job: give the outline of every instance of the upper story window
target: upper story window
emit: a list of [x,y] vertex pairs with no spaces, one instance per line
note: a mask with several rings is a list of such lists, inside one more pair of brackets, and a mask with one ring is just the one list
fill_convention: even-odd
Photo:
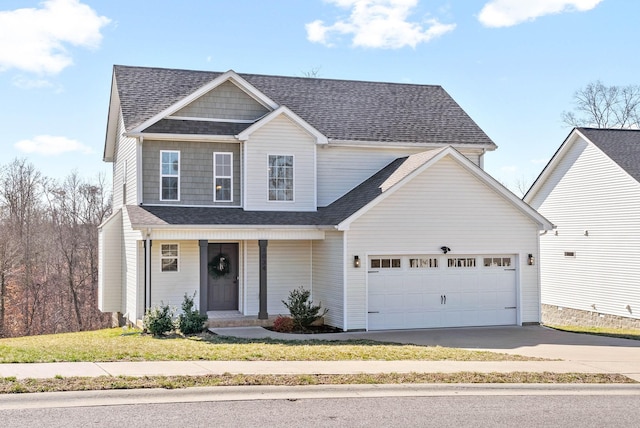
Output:
[[161,200],[166,201],[178,201],[180,196],[179,192],[180,186],[180,151],[160,151],[161,187]]
[[221,202],[231,202],[232,198],[233,153],[214,153],[214,201]]
[[293,170],[294,164],[294,160],[292,155],[268,155],[269,170],[268,179],[268,201],[293,201],[294,187],[294,174]]

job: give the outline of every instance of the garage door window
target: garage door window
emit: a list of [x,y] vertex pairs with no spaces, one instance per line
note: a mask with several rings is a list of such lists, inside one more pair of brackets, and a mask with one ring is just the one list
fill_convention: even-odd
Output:
[[420,269],[425,268],[438,268],[438,258],[421,257],[419,258],[409,258],[409,264],[410,268],[416,268]]
[[448,261],[448,267],[461,268],[471,268],[476,267],[476,259],[474,258],[449,258]]
[[511,267],[512,263],[512,261],[511,257],[486,257],[483,259],[483,263],[484,267]]
[[382,269],[391,268],[401,268],[401,258],[375,258],[370,260],[371,268],[384,268]]

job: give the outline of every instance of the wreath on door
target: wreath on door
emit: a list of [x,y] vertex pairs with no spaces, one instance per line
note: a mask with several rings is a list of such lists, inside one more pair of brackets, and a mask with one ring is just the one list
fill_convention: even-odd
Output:
[[221,252],[211,260],[208,264],[208,268],[209,274],[216,278],[223,276],[225,276],[230,273],[230,260],[228,255]]

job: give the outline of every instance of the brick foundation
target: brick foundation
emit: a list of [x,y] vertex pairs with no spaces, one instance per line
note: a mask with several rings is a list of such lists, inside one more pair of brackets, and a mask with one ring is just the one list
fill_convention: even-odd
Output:
[[587,311],[542,304],[542,320],[543,324],[554,325],[569,325],[591,327],[604,327],[630,329],[640,329],[640,319],[631,318],[599,313],[594,311]]

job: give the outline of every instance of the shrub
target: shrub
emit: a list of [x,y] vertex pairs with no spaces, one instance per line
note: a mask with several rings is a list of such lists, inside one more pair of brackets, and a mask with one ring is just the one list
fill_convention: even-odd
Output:
[[198,310],[194,308],[194,301],[196,293],[192,296],[189,296],[185,293],[182,305],[182,314],[179,315],[178,322],[178,327],[181,333],[185,335],[200,333],[204,330],[204,324],[207,319],[207,314],[200,314]]
[[145,332],[149,332],[155,337],[159,337],[166,333],[170,332],[174,329],[173,316],[173,311],[169,305],[165,305],[161,303],[162,305],[147,309],[143,321],[143,328]]
[[277,332],[288,333],[294,331],[294,322],[291,317],[281,316],[279,315],[274,321],[273,326],[273,330]]
[[303,330],[307,329],[314,321],[325,315],[328,311],[328,309],[324,309],[320,314],[321,305],[313,305],[309,299],[310,295],[310,291],[301,287],[291,291],[287,301],[281,301],[289,311],[295,327]]

